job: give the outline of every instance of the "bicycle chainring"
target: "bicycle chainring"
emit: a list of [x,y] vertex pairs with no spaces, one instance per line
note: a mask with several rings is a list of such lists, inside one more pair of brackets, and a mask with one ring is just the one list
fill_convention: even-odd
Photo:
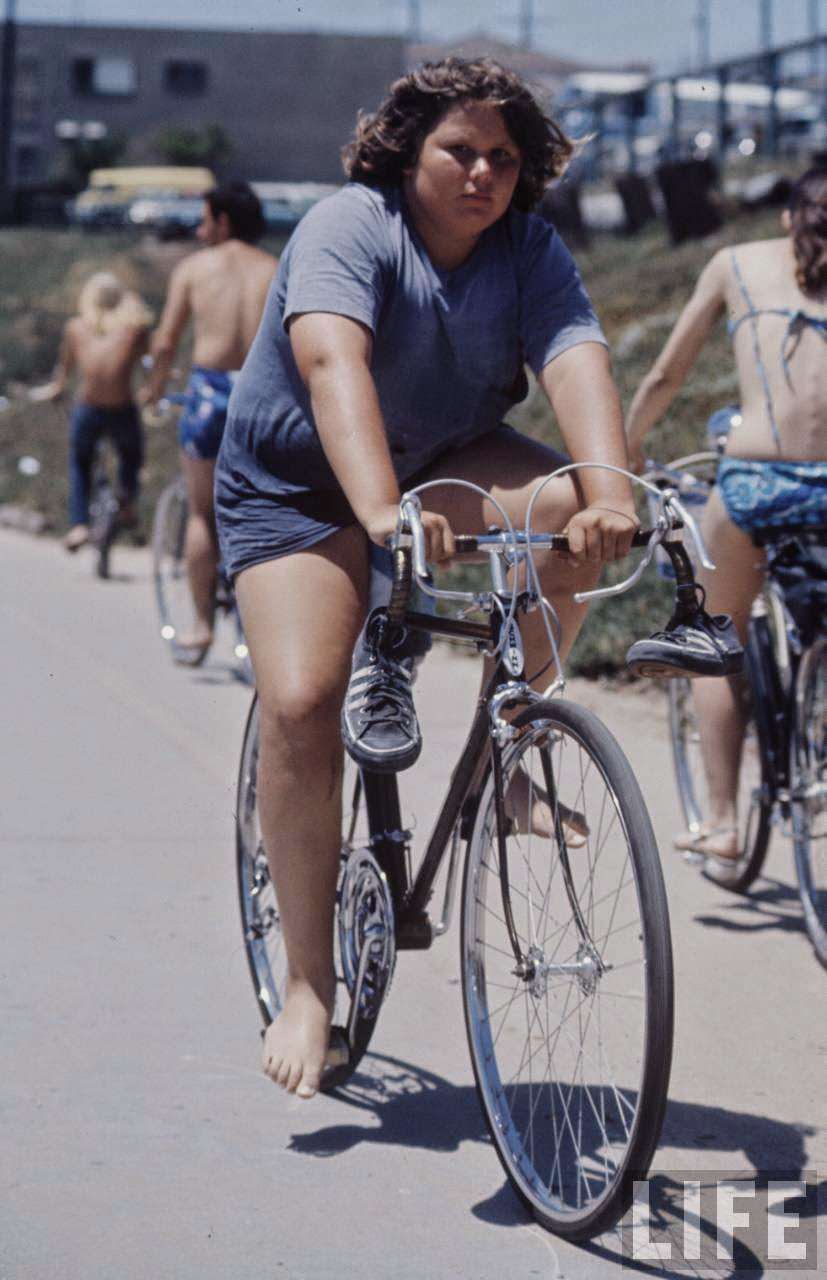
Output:
[[392,979],[396,955],[394,910],[387,879],[369,849],[355,849],[346,862],[339,887],[338,930],[343,973],[349,994],[353,998],[362,953],[365,946],[371,948],[360,996],[359,1020],[375,1021]]

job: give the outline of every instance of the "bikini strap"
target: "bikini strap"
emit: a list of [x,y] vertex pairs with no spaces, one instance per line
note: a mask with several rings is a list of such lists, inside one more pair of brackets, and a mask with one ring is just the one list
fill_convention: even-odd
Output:
[[774,413],[774,407],[767,372],[761,354],[757,322],[758,313],[755,308],[740,269],[735,251],[731,250],[730,256],[734,274],[748,309],[730,328],[730,333],[733,334],[742,320],[749,319],[753,341],[754,356],[761,380],[770,428],[777,451],[781,453],[780,435]]
[[814,316],[803,310],[785,312],[790,318],[782,340],[781,349],[781,362],[787,384],[791,385],[789,370],[789,360],[797,347],[804,329],[808,327],[816,331],[827,344],[827,317]]

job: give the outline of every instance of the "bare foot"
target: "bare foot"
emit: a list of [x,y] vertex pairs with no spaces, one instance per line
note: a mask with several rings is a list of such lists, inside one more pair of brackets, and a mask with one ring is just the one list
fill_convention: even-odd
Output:
[[83,524],[79,524],[72,527],[63,539],[63,545],[66,550],[70,552],[74,552],[87,543],[89,539],[89,529],[87,525]]
[[711,857],[734,862],[741,856],[737,841],[737,828],[732,824],[716,826],[705,824],[697,832],[685,831],[676,836],[673,841],[674,847],[680,851],[705,857]]
[[333,995],[329,1001],[323,1000],[315,988],[303,980],[288,980],[287,991],[282,1012],[266,1029],[263,1052],[263,1071],[276,1083],[305,1100],[311,1098],[318,1092],[322,1070],[328,1057],[333,1001]]
[[209,628],[195,626],[191,631],[185,633],[181,636],[176,638],[176,643],[179,648],[190,650],[206,649],[212,644],[213,634]]
[[[513,774],[506,799],[506,813],[514,822],[517,832],[524,834],[532,834],[549,838],[554,834],[555,823],[547,791],[532,783],[524,769],[518,768]],[[589,830],[583,814],[572,810],[558,801],[558,809],[568,848],[578,848],[584,845],[589,834]]]

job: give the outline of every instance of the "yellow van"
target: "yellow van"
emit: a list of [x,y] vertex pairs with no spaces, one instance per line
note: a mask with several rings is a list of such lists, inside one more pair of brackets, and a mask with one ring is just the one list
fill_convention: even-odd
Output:
[[173,166],[125,166],[117,168],[92,170],[89,175],[87,188],[75,199],[70,209],[70,220],[81,227],[123,226],[128,224],[130,207],[138,200],[155,199],[197,199],[215,185],[215,177],[209,169],[201,167]]

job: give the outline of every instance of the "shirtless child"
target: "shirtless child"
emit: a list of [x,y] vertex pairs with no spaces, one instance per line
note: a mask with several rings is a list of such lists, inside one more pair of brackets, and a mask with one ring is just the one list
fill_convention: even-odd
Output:
[[65,392],[73,372],[78,374],[77,393],[70,426],[70,529],[63,541],[67,550],[74,552],[88,540],[90,483],[95,447],[103,435],[111,437],[119,457],[118,495],[122,505],[121,517],[125,524],[134,519],[134,503],[137,495],[139,470],[143,460],[143,436],[140,418],[133,397],[131,384],[134,369],[147,349],[152,315],[138,296],[125,290],[119,279],[108,271],[94,274],[81,291],[77,315],[68,321],[64,329],[57,365],[51,382],[30,392],[32,400],[55,400]]
[[182,468],[187,488],[188,508],[185,554],[195,617],[193,632],[178,639],[177,648],[187,653],[187,662],[199,662],[212,642],[214,599],[218,554],[213,507],[213,476],[233,382],[255,335],[278,260],[254,246],[265,228],[260,202],[247,183],[234,182],[205,194],[202,220],[196,236],[207,247],[185,259],[173,272],[161,321],[150,345],[154,363],[150,379],[140,398],[143,404],[161,398],[181,336],[190,318],[194,327],[193,363],[187,390],[187,400],[178,426]]

